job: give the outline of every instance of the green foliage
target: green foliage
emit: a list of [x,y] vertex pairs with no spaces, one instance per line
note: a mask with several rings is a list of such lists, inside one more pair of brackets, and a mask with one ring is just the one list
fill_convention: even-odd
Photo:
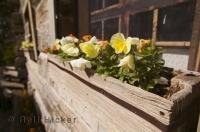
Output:
[[101,51],[97,58],[96,58],[91,61],[92,63],[93,68],[97,73],[102,74],[107,76],[111,76],[118,77],[116,76],[119,69],[117,66],[118,64],[118,57],[114,52],[113,48],[110,47],[112,46],[108,46],[103,50],[101,50]]
[[150,45],[152,46],[147,47],[142,54],[138,53],[135,54],[135,70],[137,74],[139,80],[138,81],[139,86],[147,90],[154,88],[154,87],[157,82],[159,78],[160,80],[160,72],[164,64],[164,60],[162,58],[162,49],[154,46],[155,45]]
[[137,47],[135,46],[132,47],[131,53],[134,54],[135,69],[133,70],[122,67],[118,67],[119,61],[119,55],[115,54],[113,49],[109,46],[104,50],[102,50],[99,56],[92,61],[93,69],[98,73],[103,75],[110,76],[114,77],[122,81],[130,84],[136,86],[140,87],[148,91],[153,88],[157,83],[160,78],[160,72],[164,64],[164,62],[162,58],[162,49],[151,44],[148,48],[147,46],[142,53],[137,52]]
[[[106,43],[98,42],[99,41],[93,42],[85,42],[85,45],[81,50],[80,45],[76,45],[80,52],[78,56],[74,57],[69,56],[60,49],[57,53],[63,60],[68,61],[80,58],[80,57],[90,61],[93,69],[97,73],[104,76],[111,76],[125,82],[135,86],[140,87],[148,91],[154,88],[160,78],[160,73],[162,68],[164,64],[164,60],[162,58],[162,49],[158,47],[154,46],[150,40],[147,40],[136,38],[122,39],[124,38],[119,36],[122,34],[115,34],[114,41],[112,41],[114,45]],[[95,45],[100,44],[100,50],[98,50],[98,55],[92,58],[87,57],[86,53],[96,53],[95,49],[91,46],[91,44]],[[125,52],[115,52],[122,50],[127,49],[129,48],[128,52],[124,53]],[[84,49],[86,52],[83,53],[82,49]]]
[[59,50],[57,53],[60,58],[64,61],[70,61],[74,59],[75,59],[79,58],[77,57],[70,56],[63,52],[64,51]]
[[13,65],[14,64],[15,56],[15,48],[16,44],[14,42],[13,44],[9,44],[2,49],[4,49],[3,53],[1,53],[0,61],[0,65]]

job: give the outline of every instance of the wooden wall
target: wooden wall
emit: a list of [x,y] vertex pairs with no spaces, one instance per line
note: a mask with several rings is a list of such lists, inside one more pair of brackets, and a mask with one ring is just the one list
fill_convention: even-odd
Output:
[[[95,0],[97,1],[90,0],[90,15],[91,19],[90,24],[90,28],[92,33],[100,38],[105,39],[109,39],[113,33],[120,32],[124,33],[127,36],[135,36],[145,38],[152,38],[156,45],[164,47],[165,49],[164,59],[166,60],[166,66],[173,67],[177,69],[187,69],[188,67],[192,70],[196,70],[191,62],[195,63],[198,61],[191,58],[194,58],[191,56],[189,61],[190,54],[196,54],[192,56],[197,56],[197,49],[192,46],[190,48],[190,41],[196,45],[199,43],[192,41],[192,29],[198,29],[195,27],[193,27],[193,20],[195,9],[195,0],[150,0],[112,0],[108,2],[108,0]],[[106,4],[110,2],[110,5]],[[199,36],[196,37],[199,38]]]

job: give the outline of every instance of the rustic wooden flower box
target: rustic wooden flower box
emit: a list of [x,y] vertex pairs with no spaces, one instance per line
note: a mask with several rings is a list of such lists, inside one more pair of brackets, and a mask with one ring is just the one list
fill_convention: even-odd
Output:
[[[26,53],[28,59],[27,63],[27,67],[29,75],[29,91],[32,92],[39,109],[42,115],[42,121],[44,124],[47,131],[51,131],[64,132],[68,131],[79,132],[140,132],[157,132],[161,131],[178,132],[190,132],[195,131],[198,122],[200,103],[200,74],[196,73],[189,74],[189,72],[182,73],[171,79],[171,86],[178,88],[181,88],[181,90],[172,95],[169,99],[166,99],[137,87],[132,86],[110,77],[104,78],[96,74],[91,74],[87,72],[74,69],[72,69],[68,63],[64,63],[55,56],[51,55],[40,57],[38,63],[36,63],[30,59]],[[48,119],[51,117],[57,118],[61,117],[65,119],[65,122],[50,123]]]

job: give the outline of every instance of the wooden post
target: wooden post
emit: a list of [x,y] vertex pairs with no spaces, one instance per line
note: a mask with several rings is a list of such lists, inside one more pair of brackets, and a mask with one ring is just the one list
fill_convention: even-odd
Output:
[[199,46],[200,30],[200,0],[196,0],[196,5],[194,17],[193,27],[191,41],[189,54],[188,69],[191,70],[197,70],[196,67],[198,65],[200,65],[196,63],[198,62],[199,64],[199,62],[198,58],[199,60],[198,53],[199,55],[198,51],[199,53]]
[[197,128],[197,132],[200,132],[200,114],[199,116],[199,120]]
[[89,15],[90,17],[89,6],[89,0],[78,0],[78,28],[79,26],[78,31],[78,36],[81,37],[84,35],[89,33],[89,31],[90,25],[89,27],[90,22]]
[[54,0],[48,0],[48,4],[49,18],[51,23],[49,24],[49,28],[50,34],[49,32],[50,36],[51,36],[49,41],[50,41],[51,44],[56,38],[56,34],[55,23],[55,16],[54,9],[55,11],[54,6]]
[[152,36],[152,42],[155,44],[157,37],[157,31],[158,17],[158,9],[155,9],[153,13],[153,23]]
[[32,42],[34,45],[33,50],[34,48],[34,54],[36,61],[37,59],[37,55],[36,42],[35,35],[34,26],[32,12],[30,1],[28,1],[28,10],[30,23],[32,38]]

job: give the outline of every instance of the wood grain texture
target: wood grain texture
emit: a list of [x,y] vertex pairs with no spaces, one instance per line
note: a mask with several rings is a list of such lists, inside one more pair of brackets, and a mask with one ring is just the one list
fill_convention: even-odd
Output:
[[176,5],[176,4],[186,2],[191,0],[149,0],[128,0],[124,2],[123,1],[117,5],[114,5],[113,8],[108,7],[108,9],[104,8],[105,9],[100,9],[98,12],[98,10],[92,13],[91,14],[91,21],[94,21],[101,20],[110,16],[117,16],[117,15],[126,13],[127,11],[131,11],[132,13],[136,13],[143,12],[156,9],[157,8],[161,8],[169,6]]
[[[178,76],[172,80],[172,87],[177,85],[183,89],[176,93],[168,100],[159,96],[122,82],[116,79],[110,77],[104,78],[96,74],[92,74],[91,70],[81,71],[77,69],[72,69],[68,62],[63,62],[58,58],[52,55],[48,55],[48,63],[45,59],[41,59],[45,62],[36,64],[36,63],[30,60],[26,63],[29,71],[29,79],[31,83],[32,90],[35,96],[36,102],[38,102],[41,113],[43,113],[43,118],[55,116],[69,117],[71,119],[75,119],[75,121],[67,124],[58,124],[54,125],[44,122],[46,128],[50,131],[83,131],[100,132],[98,131],[107,132],[113,131],[118,132],[124,131],[129,132],[148,131],[152,132],[167,131],[179,131],[183,132],[189,128],[195,127],[196,122],[192,125],[186,122],[186,119],[195,119],[192,117],[198,117],[199,110],[194,108],[199,107],[199,102],[194,103],[196,99],[199,99],[199,93],[198,88],[200,80],[199,76],[190,76],[182,75]],[[39,68],[47,68],[46,74],[39,72]],[[184,115],[186,115],[193,115],[190,117]],[[183,87],[181,83],[185,83]],[[191,92],[192,89],[195,93]]]
[[190,70],[196,70],[197,72],[198,68],[198,65],[200,65],[196,63],[200,61],[196,59],[199,59],[199,57],[198,57],[200,53],[200,48],[199,48],[200,46],[199,41],[200,43],[199,39],[200,35],[200,0],[196,0],[196,4],[194,16],[193,25],[192,32],[191,41],[189,54],[191,55],[189,55],[188,68]]

